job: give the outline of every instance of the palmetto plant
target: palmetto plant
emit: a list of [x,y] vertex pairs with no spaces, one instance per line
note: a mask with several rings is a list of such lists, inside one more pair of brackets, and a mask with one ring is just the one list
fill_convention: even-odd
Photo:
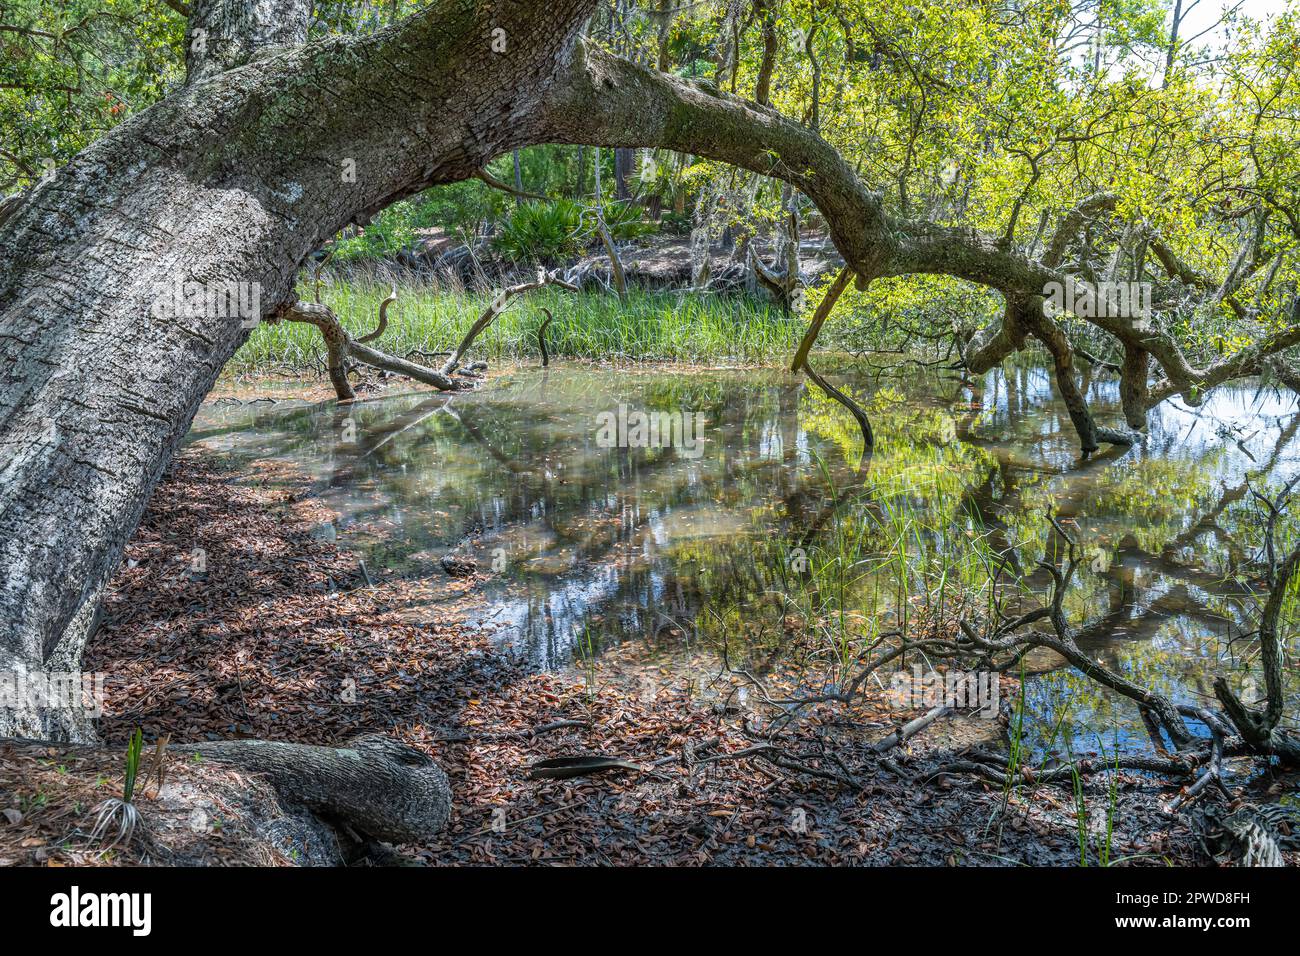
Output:
[[134,789],[139,769],[143,742],[142,731],[137,727],[128,743],[126,758],[123,795],[120,799],[115,797],[104,800],[92,810],[95,820],[90,835],[91,841],[102,842],[112,836],[105,846],[106,850],[119,844],[128,845],[138,829],[142,827],[143,821],[138,809],[133,803]]
[[501,232],[493,243],[498,253],[512,260],[543,261],[559,259],[577,253],[579,246],[578,234],[581,227],[582,207],[568,199],[550,202],[527,203],[519,206],[503,224]]

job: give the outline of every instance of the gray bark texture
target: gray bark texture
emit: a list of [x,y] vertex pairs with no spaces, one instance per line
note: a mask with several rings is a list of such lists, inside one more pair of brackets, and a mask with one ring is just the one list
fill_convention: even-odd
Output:
[[449,816],[451,795],[447,777],[431,758],[417,750],[383,736],[369,735],[356,738],[339,749],[265,741],[235,740],[173,747],[179,754],[192,754],[261,774],[288,803],[303,806],[327,821],[343,823],[370,837],[395,843],[412,843],[431,836],[443,828]]
[[[292,304],[295,273],[310,254],[343,227],[429,185],[465,179],[502,151],[530,141],[542,91],[553,82],[593,0],[555,0],[540,17],[531,3],[443,0],[394,27],[365,37],[301,46],[307,0],[199,1],[192,15],[209,30],[186,86],[106,135],[17,204],[6,207],[0,226],[0,670],[29,673],[76,671],[96,619],[100,595],[164,468],[222,367],[246,337],[248,324]],[[427,836],[446,821],[450,798],[446,778],[427,756],[389,741],[374,739],[338,750],[246,741],[201,745],[199,751],[268,776],[283,795],[373,837],[401,841]],[[85,712],[21,704],[0,709],[0,735],[89,741],[94,730]],[[210,293],[234,286],[237,304],[213,302]],[[494,51],[495,30],[505,31],[507,52]]]
[[[28,196],[0,226],[0,669],[77,670],[102,592],[158,478],[219,371],[247,335],[247,317],[226,309],[166,307],[179,283],[256,290],[260,317],[289,304],[299,264],[344,226],[428,185],[467,178],[494,156],[536,138],[541,91],[553,84],[593,0],[555,0],[540,16],[532,3],[502,2],[491,12],[471,0],[444,0],[393,27],[364,37],[289,48],[268,47],[250,64],[199,78],[103,137]],[[83,718],[61,710],[0,709],[0,734],[85,739],[89,729]],[[306,3],[270,4],[296,18]],[[494,30],[505,30],[506,52],[493,51]]]

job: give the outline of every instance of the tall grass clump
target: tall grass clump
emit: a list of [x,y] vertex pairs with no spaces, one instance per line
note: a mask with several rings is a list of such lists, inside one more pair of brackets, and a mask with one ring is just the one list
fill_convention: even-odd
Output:
[[[759,363],[787,354],[798,342],[799,321],[764,302],[748,298],[632,289],[622,305],[614,295],[597,292],[573,293],[547,288],[517,299],[474,344],[474,357],[490,361],[530,359],[539,356],[536,334],[547,308],[555,317],[547,332],[548,349],[553,355],[595,361],[653,361],[708,362],[723,360]],[[389,312],[389,327],[380,344],[386,351],[418,360],[453,349],[494,297],[493,289],[471,290],[406,280],[398,283],[398,300]],[[316,328],[299,323],[262,323],[229,364],[235,374],[254,374],[274,369],[303,370],[320,367],[324,349]],[[374,328],[379,306],[391,289],[386,277],[357,275],[348,280],[321,284],[321,302],[333,309],[344,326],[359,336]],[[299,295],[311,299],[315,290],[305,287]]]

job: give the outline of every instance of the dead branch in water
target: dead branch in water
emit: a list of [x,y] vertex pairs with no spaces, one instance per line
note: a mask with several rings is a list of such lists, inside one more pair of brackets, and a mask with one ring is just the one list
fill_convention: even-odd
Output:
[[853,416],[860,428],[864,441],[864,453],[869,454],[874,448],[874,434],[866,412],[855,402],[845,394],[833,386],[814,370],[809,362],[805,359],[802,367],[805,372],[820,389],[833,399],[845,407]]
[[576,286],[561,277],[559,273],[539,271],[537,279],[512,286],[499,293],[471,327],[458,346],[438,370],[385,352],[368,344],[378,341],[389,327],[388,311],[399,295],[395,286],[379,306],[376,328],[364,336],[354,337],[343,327],[333,310],[319,302],[294,302],[282,308],[271,321],[290,321],[311,324],[319,329],[326,344],[326,369],[340,401],[353,401],[356,396],[347,374],[353,361],[393,373],[403,375],[443,391],[456,391],[470,386],[451,377],[460,370],[461,360],[476,339],[504,310],[513,298],[529,291],[553,284],[577,292]]
[[547,327],[553,322],[553,316],[549,309],[544,307],[540,310],[547,316],[545,320],[539,328],[537,332],[537,336],[539,348],[541,354],[542,368],[548,367],[549,363],[549,356],[547,348],[545,335]]
[[[959,621],[961,653],[974,654],[996,669],[1004,669],[1030,649],[1043,647],[1056,653],[1070,665],[1103,686],[1139,704],[1155,742],[1163,730],[1177,749],[1176,762],[1210,766],[1178,804],[1185,803],[1219,778],[1224,753],[1239,753],[1300,766],[1300,740],[1280,725],[1284,707],[1283,671],[1285,664],[1278,623],[1291,581],[1300,567],[1300,543],[1279,566],[1259,626],[1260,660],[1266,685],[1266,703],[1262,712],[1248,706],[1233,693],[1222,675],[1215,680],[1214,689],[1223,710],[1217,712],[1174,702],[1107,667],[1079,647],[1063,610],[1063,603],[1081,559],[1076,544],[1054,515],[1049,513],[1049,523],[1066,546],[1064,568],[1046,561],[1039,564],[1053,578],[1050,604],[1007,620],[1000,612],[980,629],[966,619]],[[1212,738],[1208,746],[1197,741],[1185,720],[1196,719],[1209,728]],[[1273,554],[1274,522],[1269,521],[1266,551]],[[1029,625],[1045,620],[1051,624],[1051,631],[1037,630]],[[1289,488],[1269,508],[1275,516]],[[999,664],[998,657],[1006,652],[1012,656]]]
[[539,270],[536,279],[508,287],[498,294],[471,327],[457,347],[441,368],[441,375],[448,376],[453,374],[459,366],[461,360],[478,336],[491,325],[506,308],[514,297],[553,284],[574,292],[579,291],[577,286],[563,278],[558,271]]
[[856,402],[830,384],[814,370],[808,360],[809,354],[823,325],[854,275],[853,271],[847,266],[840,271],[815,311],[808,328],[797,350],[791,366],[793,372],[804,371],[823,392],[846,408],[858,423],[864,439],[864,452],[869,453],[874,449],[874,434],[866,413]]
[[386,331],[388,323],[387,315],[389,307],[397,298],[397,287],[392,285],[390,295],[384,299],[379,308],[378,323],[376,329],[370,333],[356,340],[361,343],[366,343],[377,340]]
[[463,387],[446,374],[383,352],[364,343],[377,339],[385,329],[387,308],[395,298],[395,291],[381,306],[378,328],[362,339],[354,339],[341,324],[333,311],[320,303],[295,302],[283,308],[276,316],[276,320],[300,322],[316,326],[324,338],[327,351],[327,370],[339,401],[355,400],[355,392],[347,376],[349,362],[353,360],[388,371],[401,374],[444,391],[453,391]]

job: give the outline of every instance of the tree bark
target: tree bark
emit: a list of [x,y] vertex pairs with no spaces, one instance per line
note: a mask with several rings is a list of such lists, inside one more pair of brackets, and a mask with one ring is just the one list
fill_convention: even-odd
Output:
[[[202,76],[103,137],[26,197],[0,228],[0,670],[77,670],[105,582],[166,463],[221,368],[247,335],[246,324],[289,303],[299,264],[342,227],[428,185],[467,178],[494,156],[539,139],[540,93],[554,84],[593,0],[554,0],[540,17],[532,3],[501,3],[489,12],[470,0],[442,0],[395,26],[364,37],[263,52],[255,66]],[[85,739],[91,733],[85,714],[44,709],[0,709],[0,735]],[[232,282],[248,292],[252,311],[183,301],[181,310],[166,307],[181,282],[202,293]],[[493,52],[495,29],[505,30],[509,53]]]
[[424,753],[385,736],[369,735],[356,738],[339,748],[250,740],[233,740],[171,747],[177,752],[231,765],[263,775],[286,801],[306,807],[326,820],[346,824],[371,837],[395,843],[415,842],[431,837],[443,828],[450,814],[450,787],[445,773]]
[[187,83],[193,83],[243,64],[280,48],[296,47],[305,42],[312,9],[311,0],[194,0],[189,9],[185,39]]

